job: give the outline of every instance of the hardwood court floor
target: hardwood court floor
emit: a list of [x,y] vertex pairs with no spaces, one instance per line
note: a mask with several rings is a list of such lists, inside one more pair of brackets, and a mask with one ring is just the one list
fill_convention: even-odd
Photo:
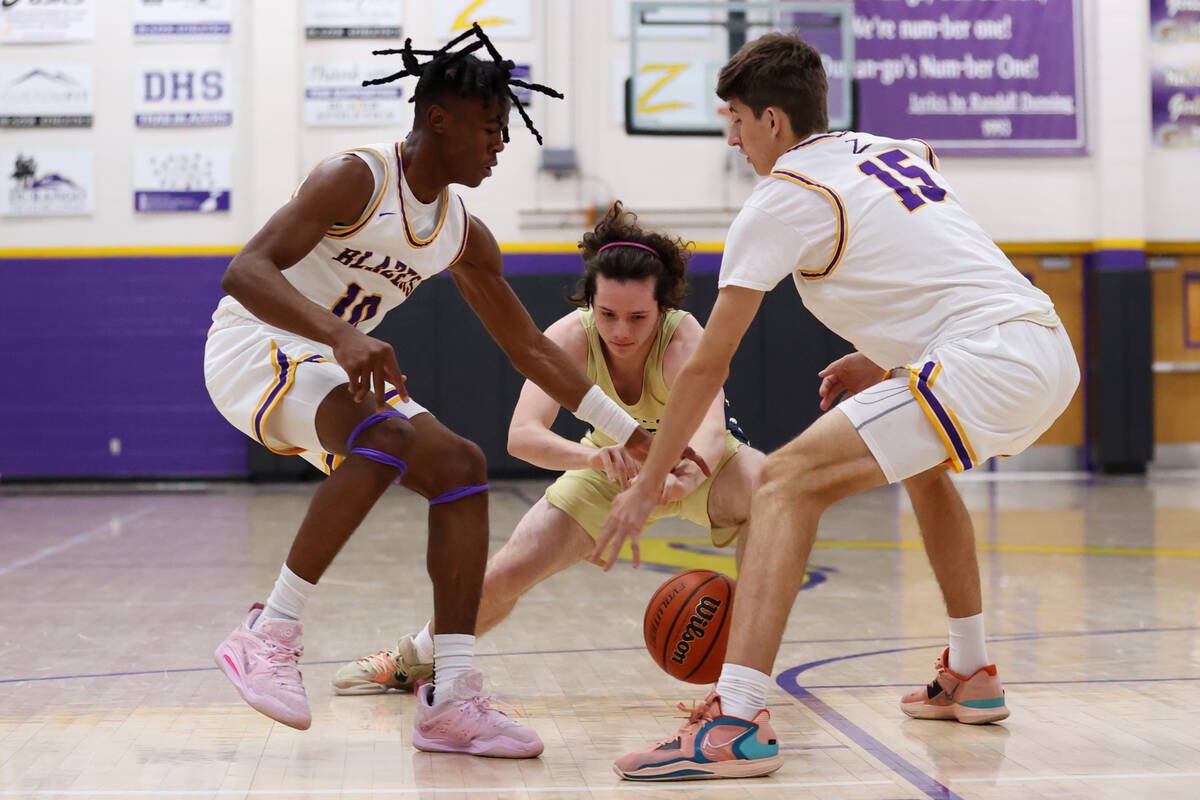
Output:
[[[277,725],[245,706],[212,663],[212,649],[269,590],[313,486],[7,487],[0,493],[0,798],[844,798],[878,800],[941,798],[1197,798],[1200,792],[1200,508],[1200,478],[1195,474],[1096,480],[1074,475],[982,476],[958,483],[974,513],[989,621],[989,650],[1006,682],[1012,716],[1003,724],[979,727],[906,719],[896,705],[901,693],[932,678],[932,662],[945,643],[944,613],[903,494],[889,487],[846,502],[828,513],[777,664],[770,704],[787,761],[774,776],[759,780],[666,784],[621,783],[610,769],[614,757],[675,731],[675,701],[700,699],[704,689],[677,683],[658,670],[640,644],[643,604],[666,573],[700,564],[732,572],[732,560],[715,554],[696,527],[671,522],[653,530],[646,557],[659,566],[635,571],[624,564],[609,575],[583,564],[534,588],[504,625],[480,640],[478,659],[492,689],[521,708],[547,745],[539,760],[509,761],[420,753],[411,747],[412,696],[336,697],[328,682],[338,666],[416,629],[431,611],[424,565],[424,503],[400,489],[389,493],[328,573],[308,609],[303,668],[315,721],[307,733]],[[535,481],[497,485],[490,505],[495,549],[543,487]]]

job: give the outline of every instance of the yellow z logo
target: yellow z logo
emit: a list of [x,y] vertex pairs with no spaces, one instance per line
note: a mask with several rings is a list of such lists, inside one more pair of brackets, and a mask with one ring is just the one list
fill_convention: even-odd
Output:
[[468,5],[456,19],[452,27],[452,31],[456,31],[469,29],[472,23],[476,22],[482,27],[493,25],[512,24],[512,20],[500,18],[482,19],[472,19],[472,14],[487,0],[476,0]]
[[690,103],[674,101],[665,102],[654,105],[650,104],[651,98],[690,66],[689,64],[647,64],[642,66],[641,72],[645,74],[660,71],[666,72],[646,92],[638,97],[637,110],[641,113],[651,113],[692,107]]

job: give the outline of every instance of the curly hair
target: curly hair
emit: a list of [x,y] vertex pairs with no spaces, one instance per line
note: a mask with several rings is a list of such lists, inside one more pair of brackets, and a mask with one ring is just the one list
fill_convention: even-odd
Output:
[[[679,308],[688,294],[686,265],[691,255],[691,243],[659,233],[645,231],[637,223],[637,215],[624,209],[620,201],[616,201],[593,230],[584,234],[578,245],[584,260],[584,274],[580,279],[573,294],[567,294],[568,301],[580,308],[589,308],[593,305],[597,274],[618,281],[655,279],[654,296],[660,311]],[[604,247],[616,243],[630,243],[641,246]]]

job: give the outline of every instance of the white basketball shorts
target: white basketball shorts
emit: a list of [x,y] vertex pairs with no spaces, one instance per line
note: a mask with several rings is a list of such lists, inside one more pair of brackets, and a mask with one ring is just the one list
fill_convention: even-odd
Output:
[[[210,328],[205,349],[204,368],[206,386],[217,409],[236,428],[278,454],[299,455],[327,474],[340,464],[342,457],[325,452],[316,430],[315,420],[318,406],[333,389],[348,382],[347,373],[335,363],[328,346],[244,317],[227,314]],[[427,410],[415,402],[402,402],[395,388],[388,383],[387,403],[410,418]]]
[[1079,383],[1079,367],[1069,338],[1061,326],[1049,327],[1026,321],[1012,321],[993,326],[971,336],[934,346],[916,363],[892,371],[888,378],[836,406],[849,418],[876,459],[889,482],[897,482],[946,462],[959,473],[996,456],[1012,456],[1030,446],[1066,408]]

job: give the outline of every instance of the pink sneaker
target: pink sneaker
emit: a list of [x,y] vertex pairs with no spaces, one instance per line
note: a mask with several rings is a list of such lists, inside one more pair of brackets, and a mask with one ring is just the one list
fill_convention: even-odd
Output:
[[414,724],[413,742],[416,748],[424,751],[464,753],[485,756],[509,758],[531,758],[543,753],[544,745],[535,731],[516,722],[490,705],[494,698],[482,695],[483,681],[481,672],[476,671],[460,676],[452,685],[452,698],[435,706],[431,705],[433,683],[421,683],[416,692],[418,703]]
[[263,604],[254,604],[242,624],[229,635],[215,651],[215,661],[243,698],[252,708],[277,721],[303,731],[311,726],[311,716],[298,664],[302,651],[302,626],[300,622],[271,618],[265,619],[260,630],[250,629],[263,610]]
[[[711,691],[702,703],[692,709],[686,722],[673,737],[621,757],[614,763],[614,770],[623,778],[631,780],[656,781],[753,777],[766,775],[778,769],[782,764],[776,735],[770,724],[770,713],[764,708],[750,721],[722,714],[719,696]],[[688,711],[684,703],[679,703],[679,710]]]
[[995,665],[984,666],[966,677],[952,671],[948,665],[949,652],[948,648],[935,660],[936,676],[928,685],[905,695],[901,701],[901,708],[908,716],[921,719],[951,719],[970,724],[981,724],[999,721],[1009,716],[1002,684],[998,677]]

